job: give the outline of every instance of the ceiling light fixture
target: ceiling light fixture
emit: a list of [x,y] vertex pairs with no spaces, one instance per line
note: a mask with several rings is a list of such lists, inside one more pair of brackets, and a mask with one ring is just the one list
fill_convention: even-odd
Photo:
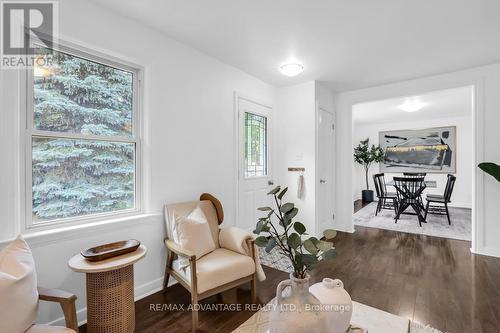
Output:
[[280,66],[280,70],[282,74],[287,75],[285,76],[293,77],[301,73],[304,69],[304,68],[301,64],[295,63],[290,63]]
[[417,97],[413,97],[415,98],[406,99],[404,103],[398,106],[398,109],[407,112],[415,112],[420,110],[429,105],[429,104],[422,101]]

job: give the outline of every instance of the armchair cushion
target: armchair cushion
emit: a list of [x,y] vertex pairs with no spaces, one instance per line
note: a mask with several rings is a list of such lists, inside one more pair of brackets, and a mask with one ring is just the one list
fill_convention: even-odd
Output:
[[30,249],[20,234],[15,240],[0,252],[0,333],[19,333],[28,330],[37,317],[38,305],[38,297],[36,276],[34,260]]
[[[173,229],[174,242],[178,244],[183,248],[195,254],[197,258],[200,258],[208,253],[212,252],[216,247],[211,235],[210,228],[206,217],[200,207],[196,207],[187,217],[174,215],[175,219]],[[181,258],[182,264],[186,267],[189,263],[188,258]]]
[[[252,258],[223,248],[219,248],[204,256],[196,261],[197,285],[197,290],[199,294],[209,290],[231,282],[250,275],[255,272],[255,264]],[[180,267],[179,261],[175,260],[173,265],[173,269],[183,276],[186,281],[190,282],[191,278],[191,272],[189,266],[185,268]]]
[[211,201],[205,200],[202,201],[194,201],[170,204],[165,206],[165,219],[167,235],[168,239],[174,239],[173,234],[173,226],[175,222],[175,216],[182,216],[186,217],[190,215],[195,209],[200,208],[204,214],[208,222],[213,240],[217,249],[219,246],[218,240],[219,232],[219,226],[217,216],[217,212],[214,206]]
[[34,325],[24,333],[76,333],[74,330],[64,327],[57,326],[39,325]]
[[[231,227],[220,228],[219,239],[219,243],[221,247],[238,253],[252,257],[252,250],[248,241],[254,239],[254,237],[249,231],[239,228],[231,226]],[[255,253],[255,260],[254,262],[256,269],[258,281],[262,281],[266,279],[266,277],[260,263],[259,250],[257,246],[253,245],[253,253]]]

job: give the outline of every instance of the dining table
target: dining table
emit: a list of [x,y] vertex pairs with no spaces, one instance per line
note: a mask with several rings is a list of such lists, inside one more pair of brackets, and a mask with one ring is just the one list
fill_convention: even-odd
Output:
[[[433,180],[428,180],[424,181],[426,188],[437,188],[437,181]],[[395,186],[395,184],[394,180],[391,180],[385,184],[388,186]]]

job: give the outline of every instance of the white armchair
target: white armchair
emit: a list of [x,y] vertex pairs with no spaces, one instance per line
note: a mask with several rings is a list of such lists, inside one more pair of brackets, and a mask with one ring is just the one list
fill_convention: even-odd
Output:
[[[191,299],[193,307],[192,316],[192,329],[194,333],[198,326],[198,316],[196,304],[203,299],[248,282],[251,282],[251,294],[252,302],[256,302],[256,283],[258,278],[264,279],[263,272],[260,266],[257,253],[252,235],[245,231],[234,227],[218,229],[223,220],[223,211],[222,206],[218,200],[209,194],[203,194],[198,201],[170,204],[165,206],[165,216],[167,235],[165,242],[168,252],[164,283],[164,291],[167,287],[170,274],[185,288],[191,293]],[[215,250],[200,257],[182,247],[173,240],[173,229],[175,217],[180,216],[186,217],[197,207],[201,208],[207,219],[211,233],[205,237],[212,237],[215,244]],[[189,258],[189,265],[184,267],[178,257]]]
[[[20,234],[15,240],[0,251],[0,333],[12,333],[16,332],[35,333],[77,333],[78,329],[75,302],[77,298],[74,294],[60,290],[44,288],[37,286],[35,264],[31,250]],[[66,327],[33,324],[37,317],[39,300],[59,303],[65,318]]]

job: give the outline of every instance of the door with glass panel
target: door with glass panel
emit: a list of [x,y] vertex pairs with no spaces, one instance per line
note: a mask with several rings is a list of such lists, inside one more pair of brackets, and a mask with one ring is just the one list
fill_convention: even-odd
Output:
[[237,225],[242,228],[252,230],[261,214],[257,211],[257,207],[268,206],[271,204],[269,196],[267,194],[273,186],[271,163],[271,135],[270,130],[272,108],[237,96],[238,116],[238,154],[239,158],[238,175],[238,216]]

